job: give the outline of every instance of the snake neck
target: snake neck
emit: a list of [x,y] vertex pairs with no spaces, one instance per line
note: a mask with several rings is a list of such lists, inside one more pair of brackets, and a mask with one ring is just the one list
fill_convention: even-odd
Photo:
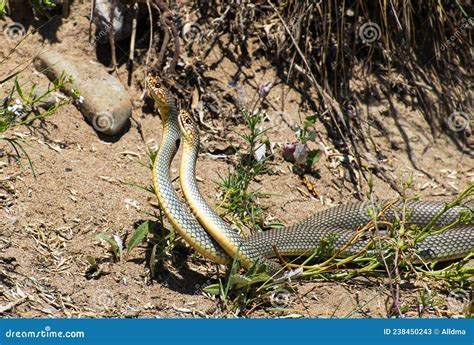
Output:
[[[166,107],[160,107],[160,112],[162,115],[162,131],[163,135],[161,143],[156,159],[157,162],[161,162],[160,165],[171,166],[171,163],[178,149],[180,142],[180,131],[178,121],[178,112],[173,100],[169,100],[169,101]],[[169,176],[169,171],[168,173],[160,176]],[[160,167],[156,164],[155,164],[155,169]]]
[[[154,162],[153,169],[153,174],[152,178],[155,191],[159,201],[162,206],[165,213],[169,214],[170,212],[167,205],[172,202],[173,197],[169,198],[168,194],[172,195],[172,188],[169,170],[173,159],[177,151],[180,141],[180,136],[175,109],[171,108],[170,112],[168,108],[166,112],[162,113],[162,124],[163,134],[161,144]],[[164,197],[165,194],[168,197]]]
[[[171,165],[171,163],[176,153],[179,146],[180,141],[178,137],[172,133],[169,133],[163,136],[163,140],[165,140],[168,142],[163,142],[157,155],[157,159],[160,158],[160,164],[167,164]],[[161,167],[157,164],[155,164],[155,169],[159,169]]]

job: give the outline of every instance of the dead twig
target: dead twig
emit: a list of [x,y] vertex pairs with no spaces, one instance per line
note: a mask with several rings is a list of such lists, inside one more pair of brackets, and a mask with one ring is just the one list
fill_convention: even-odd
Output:
[[117,63],[116,59],[115,40],[115,35],[114,22],[116,3],[117,0],[111,0],[110,9],[110,28],[108,34],[109,32],[109,42],[111,50],[111,59],[112,65],[111,67],[113,71],[117,74]]
[[133,9],[132,16],[132,30],[130,44],[129,59],[127,64],[128,72],[128,77],[127,82],[128,86],[131,86],[131,81],[133,72],[134,60],[135,45],[136,39],[137,24],[138,12],[138,3],[134,3],[132,9]]
[[169,72],[174,73],[177,62],[179,57],[180,51],[180,44],[179,39],[178,32],[173,20],[173,15],[166,4],[159,0],[154,0],[154,4],[160,12],[160,27],[164,32],[164,36],[163,40],[158,57],[157,65],[160,70],[164,62],[165,54],[172,34],[173,38],[174,48],[174,53],[172,59],[170,63]]

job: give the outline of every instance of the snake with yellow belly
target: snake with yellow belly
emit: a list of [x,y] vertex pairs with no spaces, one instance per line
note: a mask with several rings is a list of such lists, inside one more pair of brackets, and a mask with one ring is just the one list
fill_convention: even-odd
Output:
[[[162,142],[154,162],[152,176],[154,188],[161,207],[173,226],[184,239],[202,255],[218,263],[226,263],[235,256],[247,269],[257,262],[266,264],[270,271],[278,270],[278,265],[268,259],[275,256],[275,247],[280,254],[285,256],[310,255],[323,239],[332,234],[335,234],[334,247],[342,248],[353,239],[355,231],[373,221],[368,209],[375,206],[368,202],[352,202],[324,210],[297,224],[280,229],[274,229],[255,234],[246,239],[237,234],[206,202],[199,191],[195,177],[195,167],[199,146],[199,131],[192,117],[184,111],[178,111],[172,96],[154,77],[148,77],[146,81],[147,89],[159,108],[162,118],[163,133]],[[384,209],[383,222],[396,223],[400,208],[405,207],[408,212],[408,224],[423,227],[430,224],[436,230],[456,223],[454,227],[427,237],[416,245],[417,259],[425,261],[440,261],[460,258],[474,252],[474,221],[472,215],[472,205],[459,205],[445,210],[445,204],[441,202],[409,201],[404,204],[397,202],[391,204],[387,201],[381,201],[377,208]],[[172,186],[169,171],[171,163],[180,142],[183,138],[183,153],[180,168],[180,177],[183,193],[195,217],[183,207]],[[367,244],[369,239],[363,236],[359,240],[346,248],[341,255],[347,256],[361,251]],[[461,223],[457,221],[462,213],[470,215]]]

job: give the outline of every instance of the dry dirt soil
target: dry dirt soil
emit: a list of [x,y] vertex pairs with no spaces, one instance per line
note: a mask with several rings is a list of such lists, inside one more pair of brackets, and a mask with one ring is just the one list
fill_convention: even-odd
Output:
[[[24,159],[22,168],[12,156],[12,148],[0,141],[0,314],[7,317],[234,317],[233,309],[223,309],[216,299],[202,292],[202,287],[215,282],[223,270],[195,255],[186,247],[177,248],[172,258],[154,278],[150,278],[146,244],[137,247],[121,262],[114,262],[105,244],[95,239],[97,233],[116,234],[127,241],[139,223],[153,218],[146,212],[156,211],[155,195],[133,185],[151,185],[147,153],[149,148],[156,149],[161,137],[161,122],[146,99],[142,101],[144,68],[136,68],[129,91],[135,106],[130,127],[118,138],[106,138],[97,134],[73,104],[67,105],[45,120],[6,133],[11,136],[22,137],[37,174],[34,178]],[[204,145],[199,160],[197,173],[202,192],[215,208],[220,203],[219,174],[226,174],[238,156],[228,149],[229,144],[242,145],[235,132],[240,133],[246,128],[231,118],[237,114],[236,106],[227,101],[232,98],[251,108],[254,103],[259,85],[270,80],[274,85],[268,97],[268,138],[272,143],[294,142],[294,132],[287,123],[296,122],[312,113],[301,106],[302,96],[277,77],[274,67],[262,58],[256,58],[250,67],[241,67],[241,73],[236,75],[238,67],[216,47],[201,63],[210,66],[205,75],[226,113],[216,119],[204,113],[202,131]],[[398,181],[414,175],[413,191],[428,200],[450,200],[474,180],[473,157],[454,145],[444,134],[433,136],[421,112],[394,98],[391,110],[388,100],[383,99],[361,107],[364,117],[376,119],[386,127],[384,131],[367,120],[362,122],[365,131],[370,132],[373,142],[387,158],[377,163],[385,168],[386,175]],[[311,194],[298,176],[291,172],[291,164],[284,161],[278,152],[270,166],[273,173],[261,175],[251,188],[274,194],[258,201],[267,206],[267,215],[288,225],[328,206],[355,200],[353,184],[349,181],[347,169],[336,163],[342,158],[327,135],[323,122],[328,120],[323,116],[316,124],[318,138],[315,146],[324,151],[316,167],[320,176],[312,179],[316,197]],[[257,317],[387,317],[392,292],[382,279],[360,277],[342,282],[313,281],[297,282],[287,311],[268,311],[263,304],[242,315]],[[45,86],[49,80],[33,68],[32,59],[41,50],[53,49],[68,55],[81,57],[85,64],[98,64],[95,48],[88,41],[88,5],[76,2],[68,19],[55,29],[53,21],[34,33],[34,26],[26,28],[30,34],[19,43],[3,39],[0,48],[0,73],[1,79],[20,66],[26,68],[18,78],[26,88],[34,82]],[[433,289],[433,284],[422,280],[402,283],[401,297],[408,317],[462,317],[468,301],[450,298],[448,289]],[[375,194],[380,197],[396,197],[396,193],[384,179],[374,176]],[[89,266],[88,257],[97,258],[100,274],[86,275]],[[119,66],[119,77],[125,83],[127,78],[125,64]],[[12,83],[5,83],[0,90],[0,97],[6,97]],[[433,302],[424,307],[420,306],[421,296],[430,296]],[[367,192],[367,181],[359,174],[361,193]],[[363,83],[354,80],[353,89],[363,89]],[[183,62],[191,64],[195,61],[184,53]],[[177,176],[177,158],[172,169],[173,178]],[[367,154],[363,159],[370,165],[374,158]],[[12,21],[6,17],[0,23],[2,27]]]

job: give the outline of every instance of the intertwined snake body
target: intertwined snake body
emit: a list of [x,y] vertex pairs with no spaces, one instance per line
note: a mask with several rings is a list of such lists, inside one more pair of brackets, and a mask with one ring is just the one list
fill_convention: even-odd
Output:
[[170,166],[173,158],[178,148],[180,140],[180,131],[178,123],[178,112],[173,98],[167,89],[161,86],[159,82],[153,77],[146,78],[146,85],[149,93],[155,101],[160,111],[162,119],[163,134],[162,141],[153,165],[152,176],[153,186],[159,202],[164,212],[172,225],[189,245],[195,248],[201,255],[217,263],[225,264],[231,259],[213,238],[208,234],[191,214],[184,208],[174,190],[170,176]]
[[[349,203],[321,211],[301,223],[281,229],[275,229],[256,234],[245,240],[232,230],[207,204],[199,192],[194,176],[199,140],[197,128],[192,119],[186,112],[178,112],[173,99],[169,92],[150,76],[147,80],[147,88],[160,109],[163,125],[163,140],[153,166],[153,184],[160,204],[171,223],[186,241],[204,256],[218,263],[225,263],[235,256],[247,267],[258,261],[263,261],[272,266],[266,259],[275,256],[275,246],[281,255],[310,255],[328,235],[335,234],[334,243],[335,248],[342,248],[353,238],[355,230],[364,226],[372,220],[368,210],[374,207],[372,203],[364,202]],[[459,258],[474,252],[474,221],[471,216],[467,223],[428,237],[416,245],[417,256],[424,261],[438,261]],[[405,207],[408,214],[409,224],[425,226],[444,209],[445,204],[440,202],[411,201],[404,204],[397,202],[383,212],[383,221],[395,222],[401,208]],[[186,199],[199,222],[183,207],[173,189],[169,173],[169,168],[180,138],[179,123],[183,129],[182,134],[184,141],[183,162],[181,166],[181,181]],[[471,206],[455,206],[444,213],[431,225],[435,228],[441,228],[455,222],[463,210],[472,213]],[[358,241],[347,248],[343,254],[349,255],[359,252],[370,240],[362,236]],[[380,202],[379,208],[384,209],[388,202]]]

